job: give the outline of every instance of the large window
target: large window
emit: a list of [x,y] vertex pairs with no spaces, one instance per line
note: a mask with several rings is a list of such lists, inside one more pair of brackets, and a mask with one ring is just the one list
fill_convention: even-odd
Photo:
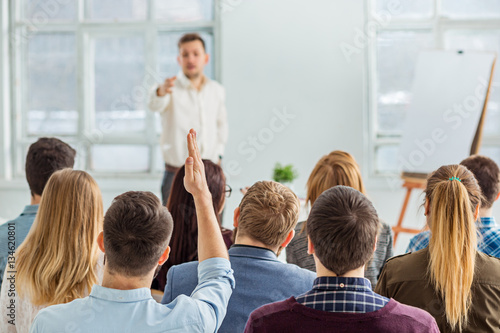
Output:
[[[368,0],[368,20],[365,31],[370,40],[368,44],[369,66],[369,99],[370,122],[372,174],[378,175],[393,174],[399,171],[398,152],[402,129],[408,106],[412,98],[410,91],[418,52],[425,49],[432,49],[494,51],[500,56],[500,1],[490,0],[418,0]],[[492,85],[483,135],[482,153],[500,162],[500,59],[497,59],[496,71]]]
[[205,40],[211,61],[204,71],[209,77],[216,78],[218,19],[216,0],[10,0],[12,53],[10,70],[12,91],[13,167],[14,175],[22,175],[27,147],[40,136],[56,136],[74,146],[78,152],[77,167],[102,175],[153,174],[164,170],[159,146],[160,122],[159,116],[147,110],[146,105],[149,92],[154,84],[177,74],[177,41],[184,32],[198,32]]

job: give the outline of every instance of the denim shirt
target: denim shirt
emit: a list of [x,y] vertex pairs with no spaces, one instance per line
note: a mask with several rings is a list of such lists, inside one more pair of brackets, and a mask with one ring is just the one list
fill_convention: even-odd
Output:
[[6,266],[9,255],[13,253],[25,239],[33,223],[37,213],[39,205],[26,205],[21,215],[16,218],[1,225],[0,226],[0,288],[4,274],[4,270]]

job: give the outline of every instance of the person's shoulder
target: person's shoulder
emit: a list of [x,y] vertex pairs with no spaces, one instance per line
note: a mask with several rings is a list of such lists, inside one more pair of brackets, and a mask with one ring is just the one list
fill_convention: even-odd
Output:
[[33,326],[43,331],[47,331],[56,330],[57,327],[64,327],[64,324],[70,321],[70,320],[74,323],[78,324],[79,321],[85,318],[78,318],[78,314],[84,314],[86,311],[79,311],[80,307],[85,304],[85,301],[89,298],[87,297],[80,299],[76,299],[68,303],[49,306],[40,310],[34,319]]
[[197,272],[199,264],[198,261],[191,261],[193,262],[188,262],[173,266],[169,268],[167,275],[167,284],[173,285],[171,284],[175,282],[175,284],[178,288],[180,285],[189,284],[193,282],[191,281],[197,282]]
[[206,83],[218,89],[224,90],[224,87],[217,81],[206,76]]
[[393,299],[391,299],[388,305],[392,303],[392,308],[389,316],[401,317],[397,321],[403,321],[418,322],[421,324],[429,326],[434,328],[435,323],[435,319],[428,312],[423,310],[419,308],[404,304],[401,303]]
[[286,274],[290,274],[292,275],[287,275],[288,277],[297,276],[304,278],[311,279],[309,278],[315,279],[316,277],[316,273],[310,270],[303,268],[302,268],[295,264],[282,262],[283,261],[274,261],[273,264],[276,268],[274,269],[284,272],[286,272]]
[[425,279],[425,275],[427,271],[428,259],[428,251],[426,247],[425,249],[410,253],[398,255],[391,258],[386,261],[383,271],[384,271],[387,277],[386,283],[389,284],[397,283],[410,280],[418,280]]
[[426,231],[421,231],[421,232],[413,236],[410,240],[410,242],[413,242],[428,238],[430,238],[430,230],[424,230]]
[[189,270],[195,270],[198,268],[199,264],[199,262],[197,261],[190,261],[192,262],[187,262],[177,265],[172,266],[169,270],[172,270],[178,272],[183,272]]
[[386,261],[386,265],[400,266],[403,265],[410,265],[410,266],[416,263],[417,262],[425,261],[425,260],[428,256],[428,248],[426,248],[421,250],[414,252],[407,253],[394,256],[390,258]]
[[295,304],[298,304],[294,297],[290,297],[290,298],[285,300],[266,304],[256,309],[251,313],[250,318],[254,320],[264,317],[268,317],[278,313],[287,312],[291,311],[291,310]]
[[492,279],[495,283],[499,283],[500,273],[500,258],[483,253],[478,251],[476,257],[476,261],[477,273],[480,278],[476,280],[484,282],[485,280]]

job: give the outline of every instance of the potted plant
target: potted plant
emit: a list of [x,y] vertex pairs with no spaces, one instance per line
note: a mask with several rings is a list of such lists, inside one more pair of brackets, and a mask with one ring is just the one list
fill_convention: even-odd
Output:
[[277,182],[279,182],[283,184],[287,184],[292,183],[294,179],[298,178],[298,173],[294,168],[292,164],[284,165],[283,167],[280,163],[276,163],[276,164],[273,171],[273,180]]

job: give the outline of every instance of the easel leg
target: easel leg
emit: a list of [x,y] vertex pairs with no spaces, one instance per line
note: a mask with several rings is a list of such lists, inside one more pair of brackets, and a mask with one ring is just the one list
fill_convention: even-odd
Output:
[[400,232],[401,227],[402,229],[402,224],[405,214],[410,197],[412,189],[413,188],[409,187],[408,186],[407,191],[398,221],[397,226],[393,228],[394,234],[394,239],[393,246],[395,247],[398,235]]

